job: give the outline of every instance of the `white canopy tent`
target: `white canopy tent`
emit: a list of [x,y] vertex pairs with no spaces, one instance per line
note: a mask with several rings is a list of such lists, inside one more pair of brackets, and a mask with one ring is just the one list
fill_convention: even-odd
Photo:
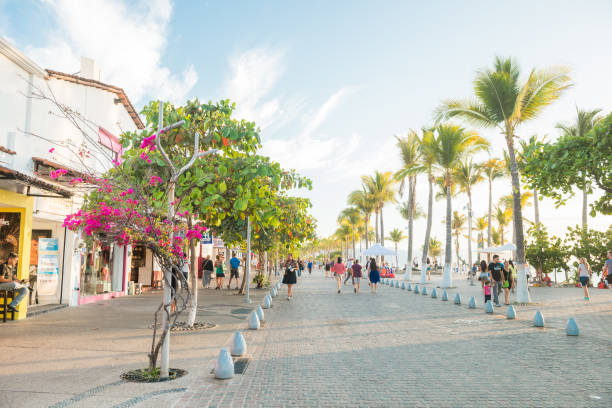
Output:
[[516,245],[512,244],[513,243],[509,243],[499,247],[490,247],[482,249],[481,248],[478,252],[482,253],[486,253],[507,252],[511,252],[516,250]]
[[374,245],[363,252],[363,255],[368,256],[388,256],[395,255],[395,251],[388,249],[384,247],[378,243],[374,244]]

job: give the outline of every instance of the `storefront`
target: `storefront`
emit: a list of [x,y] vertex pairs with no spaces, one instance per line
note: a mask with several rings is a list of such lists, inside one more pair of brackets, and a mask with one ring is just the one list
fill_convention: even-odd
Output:
[[137,245],[131,248],[131,256],[129,281],[139,284],[146,290],[156,286],[156,282],[163,280],[161,268],[153,255],[152,251],[141,245]]

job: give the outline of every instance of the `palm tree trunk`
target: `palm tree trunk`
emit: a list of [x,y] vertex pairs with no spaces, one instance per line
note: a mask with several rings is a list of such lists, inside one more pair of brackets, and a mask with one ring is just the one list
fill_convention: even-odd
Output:
[[379,209],[375,210],[375,242],[378,243],[380,242],[379,229]]
[[354,260],[356,255],[355,238],[355,229],[353,225],[352,231],[353,235],[352,240],[353,258]]
[[501,241],[500,245],[503,246],[504,244],[504,233],[503,224],[501,224],[499,225],[500,229],[500,241]]
[[582,212],[582,227],[583,231],[586,231],[588,227],[587,220],[587,219],[588,197],[586,187],[582,190],[583,199]]
[[510,161],[510,166],[512,183],[513,205],[513,226],[515,230],[515,234],[516,240],[515,244],[517,248],[516,253],[517,273],[518,277],[517,286],[517,301],[520,303],[530,303],[530,298],[526,280],[525,267],[525,248],[522,211],[519,173],[514,150],[512,129],[506,127],[506,139]]
[[452,286],[451,264],[452,260],[452,235],[451,226],[452,208],[451,197],[450,174],[451,173],[447,172],[446,179],[446,199],[447,203],[446,216],[446,234],[445,257],[445,262],[443,276],[441,286],[443,288],[447,288]]
[[365,243],[366,251],[369,247],[369,243],[368,232],[369,232],[368,228],[369,220],[369,216],[366,216],[365,219]]
[[[383,213],[383,208],[381,205],[380,212],[380,225],[381,235],[380,237],[381,241],[381,245],[384,246],[384,232]],[[381,256],[381,261],[383,265],[384,263],[384,256]]]
[[414,209],[415,189],[416,179],[411,176],[409,180],[409,213],[408,236],[408,248],[406,270],[404,280],[412,280],[412,261],[413,227]]
[[536,231],[540,231],[540,219],[539,208],[538,191],[534,187],[533,191],[534,211],[534,212]]
[[431,231],[432,224],[433,202],[433,178],[430,172],[428,175],[428,182],[429,186],[428,197],[427,223],[426,227],[425,238],[421,262],[421,270],[420,283],[425,285],[426,281],[427,261],[427,256],[429,249],[429,243]]
[[487,247],[491,247],[492,222],[492,180],[493,179],[489,178],[489,191],[488,212],[488,216],[487,243]]
[[395,243],[395,247],[396,259],[396,265],[398,265],[398,247],[397,243]]
[[468,266],[470,269],[470,277],[471,275],[471,269],[473,264],[472,255],[472,204],[471,191],[468,189],[467,193],[468,197]]

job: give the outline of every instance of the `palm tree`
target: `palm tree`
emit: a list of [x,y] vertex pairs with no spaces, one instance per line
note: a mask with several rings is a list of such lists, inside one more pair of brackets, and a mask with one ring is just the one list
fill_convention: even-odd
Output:
[[472,190],[473,186],[483,181],[484,179],[482,175],[481,167],[478,165],[474,165],[471,159],[462,161],[456,170],[454,176],[456,182],[459,186],[468,196],[468,265],[472,267],[472,224],[473,226],[472,217]]
[[457,125],[447,124],[440,124],[435,129],[434,135],[433,152],[435,159],[435,167],[444,179],[447,194],[446,195],[447,208],[446,211],[446,233],[445,264],[443,277],[441,287],[446,288],[452,286],[451,264],[452,260],[452,238],[451,221],[452,215],[451,188],[454,180],[452,176],[462,161],[479,150],[485,150],[488,146],[488,142],[474,132],[466,130]]
[[492,221],[492,211],[493,207],[492,198],[492,182],[496,179],[505,176],[504,166],[504,162],[495,158],[491,158],[485,162],[480,165],[484,174],[488,181],[489,190],[488,209],[488,216],[487,223],[488,227],[487,234],[487,247],[491,247]]
[[461,101],[451,100],[444,102],[437,110],[439,119],[454,117],[461,117],[478,126],[498,128],[505,138],[510,161],[514,214],[514,227],[516,231],[518,286],[517,301],[525,304],[530,301],[524,270],[525,264],[525,245],[520,200],[521,196],[519,175],[514,146],[517,126],[534,118],[547,106],[559,98],[570,85],[570,79],[567,68],[551,68],[544,70],[532,70],[525,82],[520,82],[520,68],[514,59],[496,57],[493,70],[486,69],[477,73],[474,85],[475,99]]
[[500,236],[501,236],[500,231],[499,229],[492,228],[492,234],[491,236],[492,244],[497,245],[495,246],[501,245]]
[[487,229],[488,225],[488,221],[486,216],[476,218],[475,223],[475,228],[478,232],[478,237],[479,246],[484,249],[484,231]]
[[494,211],[494,217],[498,224],[501,240],[501,245],[504,245],[504,227],[509,224],[512,216],[511,212],[501,203],[496,205]]
[[[562,131],[562,135],[565,136],[584,138],[602,118],[597,116],[601,111],[600,109],[596,109],[588,111],[581,110],[576,107],[577,113],[576,122],[571,125],[566,125],[559,123],[556,127]],[[592,193],[592,187],[585,176],[583,186],[579,186],[582,190],[583,195],[582,222],[582,228],[586,231],[588,226],[587,221],[588,193]]]
[[424,285],[426,281],[427,265],[426,261],[429,247],[433,215],[433,188],[435,180],[434,172],[435,156],[434,151],[435,139],[432,129],[427,129],[423,128],[422,135],[419,147],[421,155],[421,162],[423,167],[423,171],[427,174],[428,186],[428,203],[426,229],[424,240],[422,257],[421,262],[421,268],[420,283]]
[[[429,256],[433,258],[437,258],[440,255],[441,251],[441,242],[434,237],[431,237],[428,243],[428,251],[426,252]],[[426,260],[423,262],[426,263]]]
[[[513,219],[513,195],[500,196],[499,203],[505,210],[508,214],[509,220]],[[531,205],[528,200],[533,197],[533,193],[529,191],[525,191],[525,192],[521,194],[521,208],[529,207],[527,206]],[[512,243],[516,242],[516,229],[513,228]],[[524,217],[523,221],[533,224],[533,223]],[[515,251],[513,251],[513,257],[515,257]]]
[[345,258],[348,258],[348,241],[351,236],[353,231],[352,227],[347,221],[343,220],[340,223],[339,227],[334,234],[340,243],[340,250],[341,254],[344,247],[345,252],[342,256]]
[[[528,141],[520,140],[519,139],[520,149],[517,156],[517,164],[519,168],[519,171],[522,171],[528,160],[526,156],[530,155],[535,151],[540,149],[544,142],[545,137],[539,139],[537,135],[532,135]],[[532,191],[533,195],[534,211],[534,223],[537,231],[540,231],[540,222],[539,205],[538,192],[535,186]]]
[[352,240],[353,258],[355,258],[356,252],[355,243],[356,233],[356,229],[360,221],[360,214],[358,209],[354,207],[348,207],[341,211],[340,215],[338,217],[338,223],[346,222],[351,227],[352,235]]
[[399,241],[400,243],[403,239],[407,238],[402,232],[400,229],[394,228],[396,229],[391,230],[387,239],[393,242],[395,246],[396,258],[396,265],[400,265],[398,263],[398,253],[397,255]]
[[364,219],[365,229],[366,250],[369,248],[369,239],[370,235],[368,231],[370,217],[375,208],[374,202],[369,195],[364,186],[363,185],[361,190],[356,190],[350,193],[348,197],[348,204],[354,206],[359,209]]
[[377,222],[378,224],[378,215],[380,215],[380,240],[379,242],[384,246],[384,231],[383,208],[387,202],[395,202],[395,186],[396,182],[391,171],[383,172],[376,171],[374,176],[362,176],[362,181],[372,199],[376,203],[375,211]]
[[412,265],[413,225],[415,205],[415,194],[417,174],[422,172],[423,168],[420,162],[420,157],[421,153],[419,148],[420,142],[419,138],[416,132],[411,130],[405,138],[400,138],[396,136],[398,146],[402,162],[402,167],[399,171],[395,173],[395,179],[401,182],[399,190],[400,195],[402,194],[406,181],[408,185],[408,205],[409,209],[408,214],[408,247],[405,280],[411,280],[412,276]]
[[457,265],[459,262],[459,237],[465,232],[465,228],[466,216],[462,214],[455,210],[452,217],[451,222],[451,227],[453,235],[455,235],[456,243],[456,249]]

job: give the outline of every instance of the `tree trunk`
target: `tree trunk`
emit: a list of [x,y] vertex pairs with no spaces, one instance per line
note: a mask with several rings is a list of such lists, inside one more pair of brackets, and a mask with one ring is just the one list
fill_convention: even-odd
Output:
[[352,240],[353,258],[355,259],[356,255],[355,236],[355,228],[353,225],[352,231],[353,235]]
[[447,288],[452,286],[451,264],[452,260],[452,237],[451,224],[452,210],[451,195],[450,174],[447,169],[446,180],[446,200],[447,204],[446,215],[446,234],[445,257],[445,262],[443,276],[441,286],[443,288]]
[[534,212],[536,231],[540,231],[540,219],[539,208],[538,191],[534,187],[533,191],[534,211]]
[[376,243],[379,243],[380,241],[379,228],[379,212],[378,208],[375,212],[375,239]]
[[471,190],[469,189],[467,190],[468,200],[468,265],[470,272],[469,271],[471,277],[471,269],[473,264],[472,253],[472,203]]
[[[380,212],[380,226],[381,234],[380,238],[381,240],[381,244],[384,248],[384,229],[383,212],[383,208],[381,205]],[[381,256],[381,261],[383,265],[384,263],[384,256]]]
[[397,267],[399,267],[398,260],[398,245],[399,244],[395,243],[395,247],[396,259],[396,263]]
[[503,246],[504,244],[504,233],[503,224],[501,224],[499,225],[500,229],[500,245]]
[[369,247],[369,241],[368,234],[369,230],[368,228],[369,220],[369,216],[366,216],[365,219],[365,243],[366,251]]
[[[191,263],[189,273],[190,283],[189,287],[190,295],[190,299],[188,307],[188,318],[187,323],[189,327],[193,327],[196,317],[197,312],[198,292],[198,283],[196,259],[195,248],[195,240],[191,239],[189,242],[190,260]],[[193,229],[192,215],[189,215],[188,220],[188,227],[190,230]]]
[[587,219],[588,213],[587,214],[588,202],[588,196],[587,191],[585,186],[582,191],[582,196],[583,201],[582,210],[582,227],[583,231],[586,231],[588,227],[588,223]]
[[493,179],[489,178],[489,191],[488,210],[488,214],[487,243],[487,247],[491,247],[492,224],[492,180]]
[[408,248],[406,268],[406,272],[403,280],[408,280],[408,281],[412,279],[412,259],[413,229],[414,209],[415,191],[416,177],[411,176],[409,179],[409,205],[408,240]]
[[517,301],[520,303],[530,303],[530,297],[527,285],[525,270],[525,249],[521,200],[520,184],[519,173],[514,150],[512,129],[506,128],[506,139],[510,161],[510,166],[512,183],[513,205],[513,226],[515,230],[516,242],[515,244],[517,248],[516,253],[517,273],[518,277],[517,284]]
[[421,270],[420,283],[424,285],[426,281],[427,263],[427,255],[429,248],[429,243],[431,231],[432,224],[433,202],[433,178],[431,173],[429,173],[428,176],[429,191],[428,192],[428,199],[427,222],[425,236],[425,241],[423,246],[423,250],[421,262]]

